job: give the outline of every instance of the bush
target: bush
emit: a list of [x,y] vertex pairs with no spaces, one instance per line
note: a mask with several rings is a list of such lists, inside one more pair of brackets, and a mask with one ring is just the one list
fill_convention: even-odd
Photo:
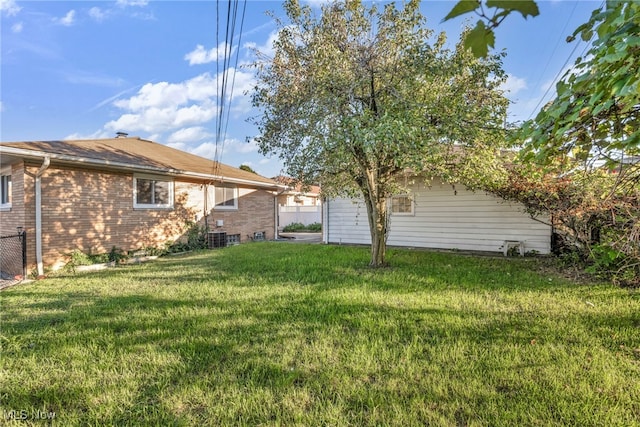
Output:
[[291,223],[283,228],[283,232],[297,232],[305,230],[305,225],[301,223]]
[[309,231],[318,232],[320,232],[322,228],[322,225],[319,223],[313,223],[307,226],[307,227]]
[[127,259],[127,255],[122,249],[118,248],[114,245],[108,255],[108,261],[111,262],[119,263],[124,260]]
[[322,227],[320,223],[315,223],[307,225],[300,223],[291,223],[283,228],[283,232],[320,232]]
[[113,246],[109,253],[105,253],[97,254],[85,253],[78,249],[75,250],[68,255],[70,259],[65,267],[74,271],[77,266],[86,266],[96,264],[102,264],[110,262],[119,263],[129,257],[122,249]]
[[614,171],[602,168],[581,171],[577,169],[569,173],[540,175],[523,165],[510,169],[506,181],[500,183],[489,191],[507,200],[514,200],[523,204],[531,215],[542,213],[551,216],[555,234],[554,252],[562,257],[561,261],[579,268],[589,267],[585,270],[599,278],[624,286],[640,286],[640,185],[640,163],[627,166]]
[[171,253],[178,253],[207,248],[207,242],[206,237],[207,229],[203,225],[202,227],[195,223],[189,222],[186,225],[189,227],[184,237],[177,242],[168,245],[166,252]]

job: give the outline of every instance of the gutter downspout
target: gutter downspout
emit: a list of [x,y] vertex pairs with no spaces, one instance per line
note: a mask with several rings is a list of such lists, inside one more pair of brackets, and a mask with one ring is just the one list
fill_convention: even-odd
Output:
[[275,220],[274,221],[274,240],[276,240],[277,241],[279,236],[278,232],[279,212],[278,206],[277,193],[276,192],[276,197],[274,197],[274,216]]
[[38,277],[44,276],[42,249],[42,210],[41,181],[41,177],[49,166],[50,164],[50,156],[45,156],[41,168],[36,172],[35,179],[35,225],[36,231],[35,235],[36,241],[36,251],[37,273]]
[[329,201],[327,197],[322,200],[322,239],[324,244],[328,244],[329,230]]

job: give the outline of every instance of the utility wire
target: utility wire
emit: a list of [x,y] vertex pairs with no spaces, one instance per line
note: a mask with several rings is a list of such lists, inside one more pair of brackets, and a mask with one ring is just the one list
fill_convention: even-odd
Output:
[[[536,105],[532,110],[527,119],[530,120],[540,107],[552,88],[553,88],[567,65],[580,45],[579,41],[574,47],[569,55],[561,67],[548,87],[544,94]],[[591,38],[587,41],[583,50],[580,55],[582,58],[590,45],[596,31],[594,31]],[[603,1],[598,9],[602,8],[605,2]]]
[[[224,131],[224,135],[226,136],[229,122],[231,107],[232,95],[234,90],[236,73],[238,67],[239,53],[239,49],[241,45],[244,21],[246,12],[246,0],[243,3],[243,7],[241,19],[240,24],[240,31],[237,44],[238,48],[236,51],[236,55],[233,74],[232,78],[228,109],[227,110],[227,115],[225,123]],[[224,145],[226,138],[222,141],[222,150],[224,150]],[[235,16],[234,18],[234,27],[235,25]]]
[[[240,33],[238,39],[234,70],[230,72],[230,66],[232,59],[234,48],[234,41],[236,29],[236,24],[238,20],[238,0],[228,0],[227,4],[227,8],[224,45],[220,49],[220,10],[219,5],[220,1],[218,0],[216,10],[217,19],[216,34],[216,83],[217,105],[218,109],[215,124],[216,131],[215,140],[214,174],[218,172],[223,153],[230,114],[232,98],[239,54],[239,48],[241,40],[246,9],[246,0],[244,2],[240,24]],[[231,86],[229,89],[229,80],[231,77]],[[220,57],[222,49],[222,59]]]
[[532,87],[536,88],[540,85],[542,78],[545,74],[556,51],[562,39],[562,38],[566,31],[570,21],[574,14],[577,6],[579,2],[574,2],[573,8],[569,16],[565,22],[564,26],[560,33],[560,37],[557,38],[555,45],[551,53],[548,58],[546,63],[541,73],[539,73],[539,77],[537,83]]

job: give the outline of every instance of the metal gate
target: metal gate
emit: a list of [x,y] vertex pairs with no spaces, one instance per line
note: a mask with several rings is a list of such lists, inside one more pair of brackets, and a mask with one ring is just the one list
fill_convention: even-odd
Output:
[[23,280],[26,276],[26,231],[20,231],[14,235],[0,236],[0,286],[8,282],[13,282]]

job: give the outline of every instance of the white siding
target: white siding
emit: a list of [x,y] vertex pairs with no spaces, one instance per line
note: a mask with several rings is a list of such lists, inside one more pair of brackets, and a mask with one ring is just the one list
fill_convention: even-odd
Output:
[[[543,254],[550,253],[551,227],[524,214],[520,207],[483,192],[470,192],[461,185],[454,186],[435,180],[430,187],[420,184],[412,187],[412,195],[414,199],[414,215],[391,215],[388,245],[433,248],[501,252],[505,240],[524,241],[526,251],[534,250]],[[371,244],[366,208],[362,201],[346,199],[332,199],[327,202],[326,239],[328,243]],[[545,217],[544,222],[550,222]]]

